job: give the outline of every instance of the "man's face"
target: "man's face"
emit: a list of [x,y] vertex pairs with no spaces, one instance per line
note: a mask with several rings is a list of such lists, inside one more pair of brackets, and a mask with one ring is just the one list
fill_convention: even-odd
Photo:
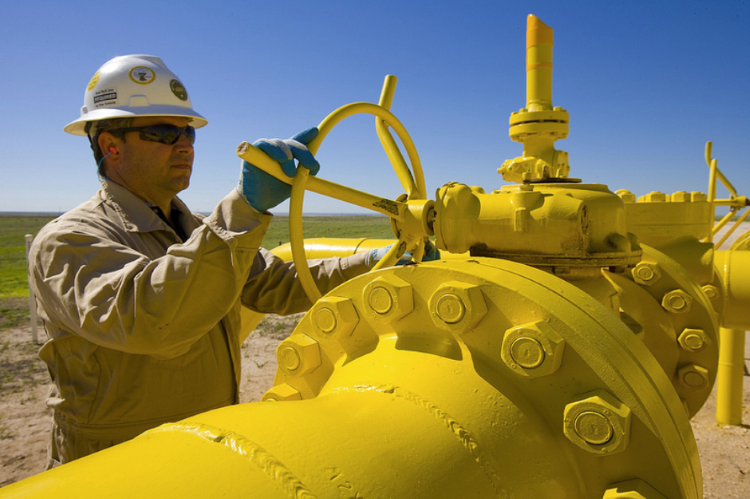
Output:
[[[172,145],[142,140],[139,132],[127,132],[124,141],[111,136],[119,153],[108,165],[107,174],[110,179],[124,186],[147,201],[157,205],[163,204],[165,200],[170,201],[175,195],[189,186],[194,156],[193,145],[184,134]],[[171,124],[183,127],[188,124],[188,118],[170,117],[144,117],[133,119],[131,126],[136,127],[160,124]]]

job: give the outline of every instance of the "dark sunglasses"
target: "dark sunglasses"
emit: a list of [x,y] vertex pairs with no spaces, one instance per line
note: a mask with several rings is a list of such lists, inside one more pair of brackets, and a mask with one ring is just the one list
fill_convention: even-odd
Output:
[[180,127],[169,124],[158,124],[146,126],[121,128],[108,131],[112,133],[140,132],[140,137],[142,140],[162,143],[167,145],[171,145],[177,142],[182,134],[187,137],[191,144],[194,144],[196,135],[194,127],[190,126]]

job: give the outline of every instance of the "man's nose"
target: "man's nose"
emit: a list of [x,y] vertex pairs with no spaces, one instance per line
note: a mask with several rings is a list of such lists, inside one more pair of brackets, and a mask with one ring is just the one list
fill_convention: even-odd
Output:
[[192,152],[194,148],[193,144],[190,141],[185,134],[181,134],[177,142],[175,143],[175,147],[178,152]]

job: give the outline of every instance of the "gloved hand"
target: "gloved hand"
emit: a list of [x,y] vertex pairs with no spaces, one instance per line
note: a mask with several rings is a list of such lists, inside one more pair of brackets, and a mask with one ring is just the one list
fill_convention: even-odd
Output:
[[[294,177],[298,171],[294,159],[300,164],[310,170],[310,175],[316,175],[320,167],[317,161],[306,147],[318,134],[317,126],[299,133],[287,140],[275,139],[260,139],[253,144],[279,163],[285,174],[290,177]],[[253,208],[260,212],[264,212],[276,206],[290,197],[291,193],[291,186],[273,177],[250,163],[243,161],[242,172],[237,189]]]
[[[384,247],[371,250],[367,255],[365,261],[366,265],[371,269],[383,258],[384,258],[388,251],[392,248],[393,244]],[[422,262],[437,260],[440,258],[440,252],[432,242],[428,240],[426,244]],[[412,261],[412,256],[409,252],[405,252],[395,265],[403,265]]]

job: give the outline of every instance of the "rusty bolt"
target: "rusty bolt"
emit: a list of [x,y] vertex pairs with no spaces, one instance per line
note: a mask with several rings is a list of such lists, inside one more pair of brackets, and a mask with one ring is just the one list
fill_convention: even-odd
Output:
[[635,282],[639,284],[649,286],[655,283],[661,276],[661,274],[658,265],[646,262],[640,262],[632,270],[632,275]]
[[678,370],[678,378],[681,384],[687,388],[695,390],[699,390],[708,386],[710,382],[708,370],[701,366],[696,364],[688,364]]
[[476,285],[456,281],[452,281],[439,286],[429,299],[428,305],[433,322],[438,327],[449,331],[464,332],[474,327],[487,314],[487,305],[480,287]]
[[282,383],[273,387],[266,392],[261,399],[261,401],[275,401],[298,400],[302,399],[300,392],[290,385],[286,383]]
[[628,444],[630,428],[631,412],[629,408],[609,393],[603,390],[598,390],[582,395],[580,400],[567,404],[564,410],[564,433],[571,442],[585,450],[597,454],[612,454],[624,450]]
[[665,294],[662,300],[662,307],[669,312],[674,313],[686,313],[691,309],[692,297],[684,291],[678,289],[669,292]]
[[697,352],[702,350],[709,345],[711,341],[708,335],[703,330],[686,328],[678,337],[678,342],[683,349],[689,352]]
[[365,286],[363,292],[363,300],[366,312],[373,318],[380,321],[389,322],[402,318],[413,310],[414,306],[412,285],[393,274],[386,274],[378,277]]
[[360,320],[352,300],[348,298],[332,296],[325,296],[316,302],[311,310],[310,315],[312,323],[319,336],[326,339],[335,339],[339,340],[350,335]]
[[501,348],[501,358],[516,374],[526,377],[542,377],[553,373],[560,367],[564,353],[565,339],[546,322],[539,321],[511,328],[505,332]]
[[281,342],[277,348],[277,355],[278,367],[286,374],[292,376],[298,376],[309,373],[317,368],[321,363],[320,348],[318,342],[314,339],[304,334],[295,334]]

